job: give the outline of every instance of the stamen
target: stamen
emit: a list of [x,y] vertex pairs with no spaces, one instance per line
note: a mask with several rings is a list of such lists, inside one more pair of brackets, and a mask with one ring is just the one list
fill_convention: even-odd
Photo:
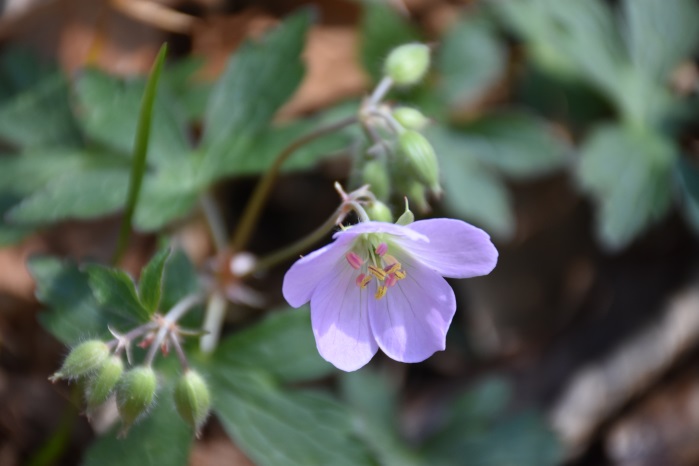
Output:
[[386,286],[388,287],[392,287],[397,283],[398,279],[395,274],[392,274],[391,276],[390,274],[386,280]]
[[387,291],[387,287],[382,285],[383,286],[379,286],[375,294],[375,299],[380,299],[385,296],[385,295]]
[[351,251],[345,255],[346,259],[350,266],[356,270],[360,269],[364,262],[361,257],[357,254]]
[[406,278],[406,272],[403,270],[399,270],[394,273],[394,274],[398,280],[402,280],[402,279]]
[[358,286],[363,289],[366,288],[366,287],[371,280],[373,278],[369,275],[367,275],[362,273],[357,277],[356,282],[357,286]]
[[401,266],[401,264],[396,262],[397,263],[395,263],[384,268],[384,271],[389,275],[391,275],[400,270]]
[[388,248],[387,244],[385,243],[380,243],[376,248],[375,250],[376,254],[377,254],[382,257],[387,252]]
[[368,271],[378,279],[378,280],[383,281],[386,277],[386,272],[382,269],[378,267],[371,265],[369,266],[368,267]]
[[387,254],[382,257],[384,263],[385,263],[388,265],[392,265],[396,263],[398,263],[398,261],[394,256]]

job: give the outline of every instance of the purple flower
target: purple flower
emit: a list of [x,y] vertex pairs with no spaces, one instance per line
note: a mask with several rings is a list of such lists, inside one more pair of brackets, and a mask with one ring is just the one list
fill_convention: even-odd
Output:
[[433,219],[415,222],[406,226],[372,221],[360,223],[334,234],[334,242],[298,260],[285,275],[282,294],[292,307],[300,307],[310,300],[312,325],[318,349],[322,357],[340,369],[352,372],[368,363],[379,348],[392,359],[403,362],[420,362],[445,347],[446,334],[456,309],[455,295],[443,277],[466,278],[488,274],[495,266],[499,254],[485,232],[462,221],[451,219]]

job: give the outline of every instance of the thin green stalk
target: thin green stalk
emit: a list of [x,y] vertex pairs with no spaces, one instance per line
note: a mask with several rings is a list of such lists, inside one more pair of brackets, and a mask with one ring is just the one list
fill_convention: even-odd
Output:
[[252,196],[243,213],[231,242],[231,250],[235,252],[244,250],[248,242],[266,201],[271,191],[283,164],[297,149],[323,136],[339,130],[356,122],[358,117],[352,116],[327,126],[318,129],[302,137],[293,142],[277,156],[271,167],[267,170],[256,186]]
[[152,113],[159,79],[167,51],[167,44],[163,44],[156,58],[151,70],[142,99],[133,151],[133,160],[125,210],[122,221],[116,249],[112,259],[112,263],[118,263],[126,249],[132,228],[132,223],[146,168],[146,163],[152,118]]
[[325,237],[337,224],[338,215],[341,215],[342,207],[334,212],[323,224],[307,236],[292,244],[276,251],[258,260],[253,270],[243,277],[251,275],[255,273],[267,270],[280,263],[293,257],[297,256],[307,250],[316,243]]

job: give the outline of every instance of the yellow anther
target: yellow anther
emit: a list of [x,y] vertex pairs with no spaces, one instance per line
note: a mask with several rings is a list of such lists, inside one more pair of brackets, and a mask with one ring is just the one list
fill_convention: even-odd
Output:
[[387,287],[382,285],[383,286],[379,286],[375,294],[375,297],[377,300],[380,299],[385,296],[385,295],[387,291]]
[[399,263],[395,263],[391,265],[384,268],[384,271],[389,275],[393,274],[399,271],[401,267],[401,264]]
[[357,281],[356,282],[359,287],[363,289],[366,288],[366,287],[371,280],[372,279],[371,275],[359,274],[361,275],[357,277]]
[[403,270],[397,270],[399,271],[395,271],[394,274],[398,280],[402,280],[402,279],[406,278],[406,272]]
[[369,266],[368,267],[368,271],[379,280],[382,281],[386,278],[386,272],[382,269],[378,267],[371,265]]

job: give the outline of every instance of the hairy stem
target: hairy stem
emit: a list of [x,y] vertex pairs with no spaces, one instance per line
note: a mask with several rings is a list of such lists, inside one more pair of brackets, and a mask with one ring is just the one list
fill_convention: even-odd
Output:
[[212,197],[210,193],[203,193],[200,198],[200,205],[205,216],[217,253],[225,250],[227,242],[227,234],[224,220],[214,198]]
[[211,353],[216,347],[218,343],[227,305],[226,297],[218,292],[214,292],[209,298],[207,305],[203,330],[207,332],[200,339],[200,348],[203,353]]

